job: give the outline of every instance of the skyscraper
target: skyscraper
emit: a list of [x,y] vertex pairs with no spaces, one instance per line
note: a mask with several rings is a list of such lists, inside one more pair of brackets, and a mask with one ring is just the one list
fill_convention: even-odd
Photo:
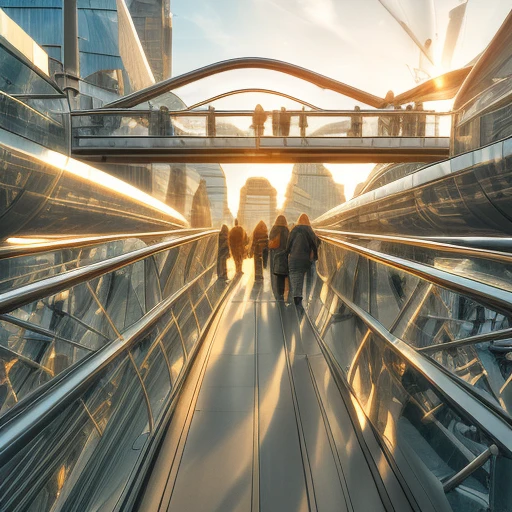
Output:
[[321,215],[327,211],[345,201],[344,186],[334,182],[331,172],[321,164],[296,164],[293,169],[291,178],[286,191],[286,196],[283,211],[289,222],[294,222],[300,213],[306,213],[313,219]]
[[232,225],[233,221],[233,216],[228,207],[226,179],[222,167],[218,164],[194,164],[192,165],[206,183],[206,188],[211,207],[212,225],[219,228],[222,224]]
[[277,193],[275,189],[266,178],[257,177],[255,178],[249,178],[244,186],[240,189],[240,202],[238,214],[238,219],[241,225],[249,231],[252,231],[258,222],[262,220],[270,227],[273,223],[276,217],[277,211]]

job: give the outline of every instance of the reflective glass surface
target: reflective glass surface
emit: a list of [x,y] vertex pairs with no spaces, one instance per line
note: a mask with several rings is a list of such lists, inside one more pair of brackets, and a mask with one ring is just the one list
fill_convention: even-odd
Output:
[[69,108],[67,100],[59,90],[27,64],[16,57],[0,44],[0,127],[49,148],[65,153],[69,153]]
[[[114,360],[95,377],[78,399],[68,405],[0,468],[0,503],[9,510],[57,510],[76,511],[113,508],[123,492],[179,387],[189,357],[197,347],[197,342],[227,286],[216,278],[215,264],[217,237],[213,235],[163,252],[24,307],[2,318],[1,324],[4,337],[0,344],[0,396],[4,412],[59,372],[91,352],[104,346],[135,322],[144,323],[147,313],[173,294],[177,297],[169,310],[163,311],[158,321],[127,349],[120,351]],[[176,277],[176,285],[160,287],[160,283],[167,283],[170,275]],[[25,328],[33,322],[38,332],[34,333]],[[74,340],[72,345],[64,339],[64,334]]]
[[[355,317],[343,302],[344,297],[359,306],[377,320],[389,332],[417,349],[429,348],[425,355],[432,358],[452,373],[480,391],[510,414],[512,410],[512,363],[507,356],[510,352],[510,340],[485,341],[443,348],[443,344],[507,329],[512,327],[512,317],[483,305],[477,301],[421,279],[412,274],[366,258],[348,250],[327,243],[321,245],[320,262],[317,271],[322,280],[316,284],[319,303],[313,303],[313,319],[334,353],[344,352],[345,348],[335,347],[336,340],[342,339],[359,341],[363,335],[360,331],[360,320]],[[439,345],[439,352],[430,348]],[[375,242],[370,242],[369,246],[374,249]],[[347,364],[343,356],[343,368]]]
[[[487,450],[493,442],[482,428],[466,412],[459,408],[430,381],[391,343],[370,330],[367,325],[347,304],[354,303],[368,313],[382,325],[383,332],[391,333],[417,349],[439,343],[439,351],[426,353],[418,357],[429,357],[510,413],[512,405],[510,391],[512,364],[505,357],[511,348],[498,342],[470,344],[443,351],[442,343],[509,327],[512,318],[488,309],[474,301],[427,282],[411,274],[374,261],[353,252],[323,241],[320,247],[316,281],[307,306],[308,315],[341,371],[355,396],[354,406],[362,428],[369,420],[399,466],[415,474],[430,495],[436,510],[452,510],[456,512],[498,510],[512,499],[512,492],[502,487],[496,492],[496,484],[512,476],[512,460],[503,455],[493,456],[446,495],[440,485],[464,468],[476,457]],[[375,242],[367,242],[368,247],[375,249]]]
[[[172,309],[189,353],[198,339],[198,333],[209,317],[211,309],[205,309],[206,292],[212,284],[215,236],[206,239],[193,242],[159,253],[158,264],[150,257],[57,293],[40,299],[0,316],[0,411],[5,412],[31,392],[89,354],[98,350],[114,340],[163,300],[199,276],[204,275]],[[63,249],[61,256],[57,251],[37,256],[43,261],[56,258],[69,262],[69,267],[64,263],[43,269],[42,277],[35,272],[36,278],[45,279],[74,268],[110,258],[146,246],[141,240],[130,239],[82,249],[96,253],[90,258],[85,257],[80,264],[80,250],[75,250],[75,259],[66,260],[74,250]],[[21,257],[7,260],[14,271],[22,273],[21,278],[15,277],[5,283],[15,287],[33,282],[30,270],[23,267],[31,258]],[[152,346],[145,362],[143,379],[153,379],[150,368],[156,364],[153,359],[160,350]],[[170,347],[171,366],[176,379],[180,359]],[[173,286],[161,288],[160,283],[169,273],[175,277]],[[200,318],[193,312],[195,307],[199,308]],[[168,331],[164,339],[173,338]],[[160,358],[158,364],[165,360]]]
[[419,237],[460,236],[470,237],[479,236],[509,236],[512,231],[512,190],[511,185],[512,139],[508,138],[481,149],[430,165],[389,184],[363,194],[331,210],[315,220],[315,226],[345,231]]
[[[283,121],[280,111],[264,112],[263,129],[258,131],[260,136],[323,137],[434,137],[447,136],[446,128],[440,130],[439,123],[446,115],[427,112],[419,114],[413,111],[392,110],[383,112],[370,111],[348,111],[341,113],[332,112],[328,115],[314,111],[286,111],[287,121]],[[145,112],[136,110],[132,113],[76,114],[72,117],[74,137],[125,136],[139,137],[154,136],[241,137],[255,137],[253,112],[200,111],[177,113],[162,109],[158,111]]]

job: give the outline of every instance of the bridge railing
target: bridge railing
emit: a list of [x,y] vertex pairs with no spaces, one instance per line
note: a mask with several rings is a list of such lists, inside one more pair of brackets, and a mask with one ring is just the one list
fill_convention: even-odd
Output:
[[336,372],[353,393],[358,418],[363,428],[367,423],[377,433],[385,450],[397,465],[407,484],[413,488],[414,477],[425,483],[436,510],[464,511],[473,508],[476,502],[497,510],[509,503],[512,495],[508,490],[497,492],[499,481],[507,481],[512,473],[512,366],[510,361],[512,330],[512,294],[509,286],[503,286],[497,279],[506,275],[512,261],[509,254],[418,239],[326,230],[316,230],[322,240],[317,268],[317,278],[309,295],[308,316],[318,333],[323,349]]
[[[64,243],[59,252],[51,245],[47,254],[38,247],[32,256],[26,252],[2,255],[13,263],[9,268],[19,286],[10,286],[0,296],[0,510],[89,510],[103,508],[113,510],[149,462],[189,367],[198,349],[200,340],[227,289],[224,281],[218,281],[215,270],[217,230],[197,231],[191,234],[185,232],[153,234],[138,239],[123,236],[119,239],[78,241],[77,246]],[[26,269],[20,276],[18,265]]]
[[77,111],[72,113],[73,137],[180,137],[303,137],[431,137],[450,136],[451,114],[426,111],[400,110],[341,111],[267,111],[260,113],[259,117],[252,111],[170,111],[162,107],[160,110],[107,110]]

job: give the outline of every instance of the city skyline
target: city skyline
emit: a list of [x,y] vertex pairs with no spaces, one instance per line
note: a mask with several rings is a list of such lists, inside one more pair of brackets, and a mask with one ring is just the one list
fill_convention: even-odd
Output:
[[[326,0],[247,0],[236,4],[228,0],[221,0],[213,6],[204,0],[173,0],[171,7],[173,14],[173,76],[217,61],[244,56],[270,57],[297,64],[383,97],[390,88],[399,93],[415,86],[414,70],[425,63],[418,48],[393,17],[379,0],[364,0],[357,2]],[[464,21],[450,67],[443,63],[443,51],[449,11],[464,2],[448,0],[434,2],[436,8],[435,27],[430,27],[418,10],[407,20],[418,38],[427,31],[437,29],[432,35],[435,66],[430,70],[433,76],[465,65],[483,50],[501,24],[510,9],[510,1],[499,0],[491,3],[484,0],[473,0],[467,4]],[[323,108],[353,108],[354,102],[331,92],[270,72],[249,70],[229,73],[229,88],[225,85],[226,75],[222,74],[176,91],[186,104],[206,99],[218,93],[251,85],[286,91]],[[233,214],[238,210],[239,190],[249,177],[266,177],[276,189],[278,208],[282,205],[293,165],[231,165],[223,165],[227,181],[229,207]],[[357,184],[365,180],[372,168],[372,164],[355,165],[327,165],[335,181],[344,185],[346,198],[350,199]],[[258,94],[228,98],[217,103],[219,108],[253,108],[259,102],[268,110],[281,106],[291,108],[291,103],[284,99]],[[396,2],[407,6],[408,2]]]

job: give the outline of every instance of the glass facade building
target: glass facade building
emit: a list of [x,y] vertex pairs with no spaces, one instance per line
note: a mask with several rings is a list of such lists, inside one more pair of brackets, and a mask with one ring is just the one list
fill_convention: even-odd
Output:
[[238,214],[239,223],[249,232],[253,230],[260,220],[264,221],[268,229],[272,226],[275,220],[277,212],[277,192],[267,179],[263,178],[249,178],[244,186],[240,189],[240,200]]
[[298,216],[302,213],[306,213],[312,220],[338,205],[345,202],[344,187],[342,184],[335,183],[329,170],[321,164],[297,164],[293,167],[292,176],[287,188],[285,202],[283,208],[283,213],[287,218],[289,222],[295,222]]
[[[78,0],[78,35],[80,78],[87,83],[117,94],[126,94],[132,91],[153,84],[154,80],[143,51],[135,32],[124,0],[104,0],[98,1]],[[33,0],[21,3],[13,0],[0,0],[0,8],[43,48],[54,62],[54,69],[59,71],[64,58],[63,51],[64,32],[62,0]]]

